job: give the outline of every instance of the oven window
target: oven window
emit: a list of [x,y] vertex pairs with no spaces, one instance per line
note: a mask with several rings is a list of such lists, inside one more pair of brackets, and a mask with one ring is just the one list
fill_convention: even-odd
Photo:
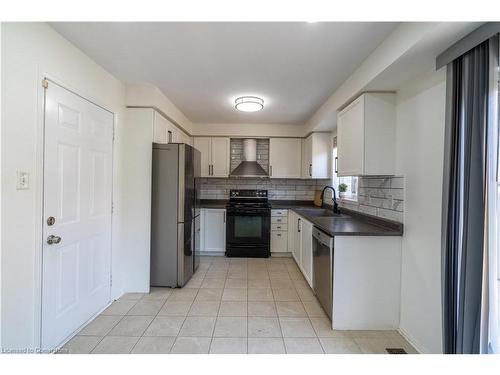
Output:
[[256,216],[236,216],[234,222],[234,234],[235,238],[260,238],[262,235],[262,217]]

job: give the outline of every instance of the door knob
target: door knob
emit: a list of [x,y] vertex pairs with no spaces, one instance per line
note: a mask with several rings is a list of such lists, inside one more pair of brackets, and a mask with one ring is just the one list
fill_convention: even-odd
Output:
[[61,237],[53,235],[50,235],[47,239],[47,244],[51,245],[54,244],[59,244],[61,241]]

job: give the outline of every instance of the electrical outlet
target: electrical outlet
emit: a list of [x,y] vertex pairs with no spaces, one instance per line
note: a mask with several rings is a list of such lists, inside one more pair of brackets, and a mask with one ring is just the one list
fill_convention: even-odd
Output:
[[18,171],[17,174],[17,180],[16,189],[19,190],[25,190],[29,189],[29,173],[25,172]]

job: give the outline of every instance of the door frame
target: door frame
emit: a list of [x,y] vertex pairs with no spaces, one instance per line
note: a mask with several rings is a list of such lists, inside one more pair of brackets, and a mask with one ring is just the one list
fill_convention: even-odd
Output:
[[[110,278],[113,274],[113,210],[115,183],[115,135],[117,127],[117,113],[98,100],[61,80],[54,75],[46,72],[41,72],[37,70],[36,90],[37,96],[37,113],[36,150],[35,149],[36,160],[33,172],[33,188],[35,197],[35,229],[34,242],[35,254],[33,267],[34,277],[34,293],[33,297],[34,305],[33,325],[34,329],[33,340],[33,348],[38,349],[42,348],[42,329],[43,255],[44,199],[44,175],[45,157],[44,153],[45,139],[45,88],[43,84],[44,80],[48,80],[49,84],[55,84],[89,102],[105,110],[113,115],[112,166],[111,201],[112,205],[111,210],[111,225]],[[111,285],[110,296],[110,301],[113,293]]]

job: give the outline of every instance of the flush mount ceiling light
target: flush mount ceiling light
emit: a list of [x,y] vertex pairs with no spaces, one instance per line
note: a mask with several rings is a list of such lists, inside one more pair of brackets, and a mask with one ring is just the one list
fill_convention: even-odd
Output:
[[243,96],[236,99],[235,100],[235,108],[240,111],[247,112],[254,112],[262,110],[264,106],[264,100],[258,97],[252,96]]

